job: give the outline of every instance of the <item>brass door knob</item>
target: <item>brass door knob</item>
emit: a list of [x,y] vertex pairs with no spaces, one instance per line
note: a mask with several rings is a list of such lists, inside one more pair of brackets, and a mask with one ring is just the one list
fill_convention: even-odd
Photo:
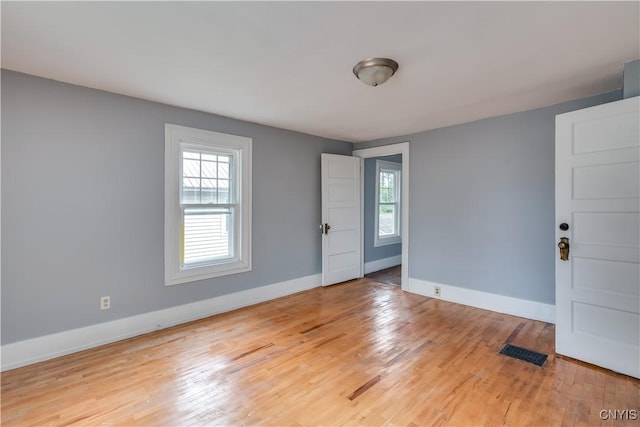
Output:
[[569,257],[569,248],[570,250],[569,239],[566,237],[562,237],[561,236],[559,244],[558,242],[558,247],[560,250],[560,259],[563,261],[568,261]]

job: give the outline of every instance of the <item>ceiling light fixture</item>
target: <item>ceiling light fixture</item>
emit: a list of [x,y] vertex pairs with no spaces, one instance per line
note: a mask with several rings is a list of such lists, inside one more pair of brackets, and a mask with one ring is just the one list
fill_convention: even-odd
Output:
[[353,72],[357,78],[366,84],[374,87],[384,83],[398,70],[398,63],[392,59],[384,58],[368,58],[361,61],[353,67]]

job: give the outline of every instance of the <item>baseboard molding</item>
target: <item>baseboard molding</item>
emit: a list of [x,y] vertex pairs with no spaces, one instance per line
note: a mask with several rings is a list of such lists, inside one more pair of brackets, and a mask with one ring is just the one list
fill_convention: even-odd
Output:
[[278,298],[320,286],[321,282],[321,275],[313,275],[247,290],[205,300],[155,311],[112,321],[3,345],[1,349],[1,370],[3,371],[16,368],[106,344],[168,327]]
[[399,265],[402,263],[401,255],[396,255],[398,256],[394,256],[377,260],[372,261],[364,264],[364,273],[367,274],[389,268]]
[[[441,299],[447,301],[520,317],[552,323],[555,323],[555,305],[548,304],[479,291],[412,278],[409,278],[408,285],[402,290],[422,295]],[[435,286],[439,286],[441,290],[441,297],[436,297],[434,293]]]

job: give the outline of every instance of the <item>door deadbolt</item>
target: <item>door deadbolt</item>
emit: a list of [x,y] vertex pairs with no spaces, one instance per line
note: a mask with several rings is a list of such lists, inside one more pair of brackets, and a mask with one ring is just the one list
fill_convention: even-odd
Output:
[[560,250],[560,259],[563,261],[568,261],[569,257],[569,251],[570,247],[569,242],[569,238],[565,237],[561,237],[559,244],[558,242],[558,247]]

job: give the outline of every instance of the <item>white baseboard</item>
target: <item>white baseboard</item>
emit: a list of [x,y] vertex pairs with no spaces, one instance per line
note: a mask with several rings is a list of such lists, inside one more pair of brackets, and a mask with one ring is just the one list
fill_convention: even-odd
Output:
[[364,264],[364,274],[368,274],[374,272],[400,265],[402,261],[401,259],[401,255],[396,255],[398,256],[394,256],[382,259],[372,261]]
[[196,302],[155,311],[134,316],[35,338],[8,344],[1,346],[1,371],[8,370],[117,341],[161,329],[270,300],[320,286],[321,282],[321,275],[314,275],[251,289]]
[[[555,305],[548,304],[479,291],[453,286],[431,282],[413,278],[409,278],[408,285],[403,290],[413,293],[441,299],[447,301],[520,317],[552,323],[555,323]],[[441,297],[436,297],[434,291],[436,286],[439,286],[441,290]]]

